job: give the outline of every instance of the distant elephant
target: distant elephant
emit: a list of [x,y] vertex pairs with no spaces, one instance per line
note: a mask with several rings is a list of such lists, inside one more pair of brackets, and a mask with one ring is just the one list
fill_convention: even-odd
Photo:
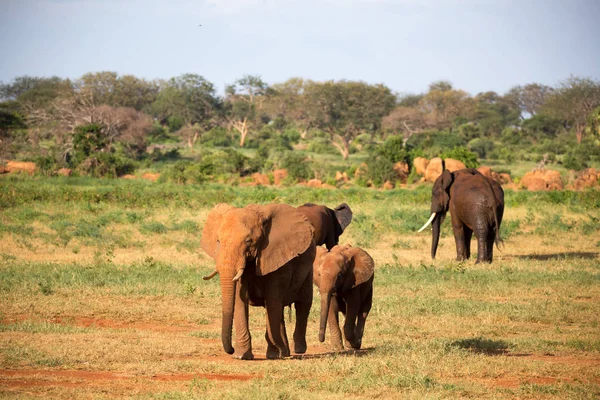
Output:
[[340,236],[352,220],[352,211],[348,205],[344,203],[339,204],[335,209],[331,209],[323,205],[319,205],[307,203],[297,208],[297,209],[309,218],[315,230],[315,241],[317,246],[325,244],[328,250],[331,250],[334,246],[338,244]]
[[487,178],[475,169],[464,169],[453,172],[446,170],[438,177],[433,186],[432,193],[431,210],[432,214],[427,222],[419,231],[420,232],[433,222],[432,229],[432,237],[431,258],[435,258],[440,235],[440,226],[447,212],[450,211],[457,252],[457,260],[461,261],[470,258],[470,243],[473,232],[478,242],[478,254],[476,263],[485,262],[492,262],[494,241],[498,245],[501,240],[499,233],[504,210],[504,193],[502,187],[495,180]]
[[343,350],[341,333],[339,325],[338,312],[340,311],[345,315],[344,328],[344,335],[346,347],[356,349],[361,348],[366,319],[371,308],[373,294],[374,262],[371,256],[360,248],[340,245],[333,247],[329,253],[322,247],[318,247],[313,270],[313,279],[315,284],[319,289],[321,301],[319,340],[324,343],[325,337],[326,325],[330,325],[331,333],[331,343],[335,350]]
[[[225,204],[219,204],[210,211],[202,235],[202,247],[216,262],[216,271],[203,279],[209,279],[219,273],[221,281],[222,305],[222,342],[225,351],[240,359],[253,359],[251,339],[248,323],[248,305],[265,307],[267,316],[266,333],[265,337],[268,344],[266,355],[269,359],[281,358],[291,355],[283,317],[283,308],[294,303],[296,311],[296,323],[294,335],[294,352],[302,353],[306,352],[306,328],[313,297],[312,284],[312,266],[316,252],[313,237],[314,229],[308,219],[294,208],[284,204],[254,205],[238,208]],[[236,349],[232,345],[232,325],[235,321]]]

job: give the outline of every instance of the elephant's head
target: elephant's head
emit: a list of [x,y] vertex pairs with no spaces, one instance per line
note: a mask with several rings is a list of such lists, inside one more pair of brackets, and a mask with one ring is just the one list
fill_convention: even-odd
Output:
[[315,285],[320,289],[321,302],[319,340],[323,343],[325,335],[327,319],[332,297],[337,294],[341,294],[361,284],[366,282],[373,276],[374,270],[374,262],[370,255],[360,248],[355,248],[348,245],[341,246],[337,245],[329,252],[322,248],[318,249],[314,264],[313,276]]
[[449,208],[450,198],[450,188],[454,180],[453,173],[445,169],[440,176],[436,180],[432,188],[431,215],[429,219],[419,231],[420,232],[425,229],[428,225],[432,223],[432,241],[431,256],[434,260],[436,254],[440,235],[440,230],[441,224]]
[[351,209],[346,203],[342,203],[333,209],[323,205],[318,205],[311,203],[306,203],[297,209],[309,218],[315,229],[315,237],[316,245],[319,246],[324,244],[329,250],[339,243],[339,238],[350,223],[351,223],[353,214]]
[[[224,350],[231,355],[234,351],[231,340],[234,309],[236,298],[236,284],[245,272],[262,276],[266,275],[276,270],[307,250],[312,243],[314,230],[309,220],[290,206],[282,204],[260,205],[250,205],[240,209],[226,204],[219,204],[210,211],[203,229],[201,247],[216,261],[216,270],[204,279],[210,279],[218,273],[220,277],[222,296],[222,339]],[[255,267],[255,269],[246,271],[247,266]]]

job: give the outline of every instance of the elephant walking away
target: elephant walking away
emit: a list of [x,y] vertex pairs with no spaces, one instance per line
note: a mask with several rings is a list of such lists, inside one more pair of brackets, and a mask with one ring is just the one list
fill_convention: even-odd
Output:
[[324,342],[326,328],[329,324],[332,348],[343,351],[342,336],[339,325],[339,312],[345,315],[343,331],[346,348],[361,349],[366,320],[372,305],[374,273],[374,262],[371,256],[362,249],[348,245],[342,246],[337,245],[329,253],[322,247],[317,248],[317,255],[314,262],[313,277],[314,283],[319,289],[321,300],[319,341]]
[[431,210],[432,214],[427,222],[419,231],[420,232],[432,223],[432,237],[431,258],[435,259],[440,233],[440,226],[444,219],[447,212],[450,212],[457,253],[457,260],[461,261],[470,258],[470,241],[474,233],[478,243],[478,253],[476,263],[493,261],[493,246],[495,242],[497,247],[501,241],[499,233],[504,211],[504,192],[499,183],[486,177],[475,169],[463,169],[453,172],[445,170],[435,182],[432,191]]
[[[240,359],[253,359],[248,317],[249,305],[265,307],[267,317],[265,338],[268,344],[266,357],[270,359],[282,358],[291,355],[283,315],[284,307],[295,303],[296,321],[294,336],[294,353],[304,353],[306,349],[306,326],[313,298],[312,279],[312,267],[316,251],[313,237],[314,229],[308,218],[294,208],[284,204],[254,205],[238,208],[225,204],[219,204],[210,211],[202,233],[202,249],[216,261],[216,271],[203,279],[210,279],[219,273],[222,297],[222,342],[225,351]],[[232,344],[232,328],[235,324],[236,348]]]
[[330,250],[339,243],[339,238],[346,228],[352,222],[352,211],[348,205],[344,203],[339,204],[335,209],[331,209],[323,205],[319,205],[307,203],[297,208],[300,212],[307,216],[311,222],[315,230],[315,241],[317,246],[326,245],[327,249]]

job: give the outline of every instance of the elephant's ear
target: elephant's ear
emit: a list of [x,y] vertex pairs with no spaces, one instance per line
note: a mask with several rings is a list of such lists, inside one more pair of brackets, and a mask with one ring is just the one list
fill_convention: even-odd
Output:
[[444,210],[448,210],[450,197],[448,193],[449,189],[452,184],[454,179],[454,175],[448,170],[444,170],[441,176],[443,191],[443,202]]
[[256,272],[258,276],[263,276],[276,270],[307,250],[311,244],[313,240],[314,229],[310,221],[306,216],[289,205],[283,204],[272,204],[263,206],[263,214],[267,217],[265,221],[265,234],[258,253],[256,261]]
[[374,275],[374,261],[370,255],[365,251],[359,248],[350,248],[343,251],[348,255],[350,262],[350,269],[348,272],[353,275],[353,281],[352,288],[368,281]]
[[328,253],[328,251],[325,247],[319,246],[317,246],[316,249],[316,255],[313,264],[314,269],[316,270],[318,267],[323,256]]
[[202,248],[209,256],[215,260],[217,259],[219,244],[217,233],[221,225],[223,215],[234,207],[224,203],[220,203],[213,208],[209,213],[203,229],[201,243]]
[[341,203],[341,204],[337,206],[334,210],[335,217],[339,224],[343,233],[344,229],[351,223],[353,214],[349,206],[345,203]]
[[442,176],[442,184],[444,191],[447,191],[448,189],[451,185],[453,181],[453,177],[452,173],[448,170],[444,170],[442,173],[441,178]]

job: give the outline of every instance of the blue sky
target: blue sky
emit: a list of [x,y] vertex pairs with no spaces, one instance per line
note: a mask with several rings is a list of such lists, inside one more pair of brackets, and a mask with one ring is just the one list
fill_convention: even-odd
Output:
[[432,81],[444,79],[473,94],[487,90],[503,93],[514,85],[535,82],[553,85],[573,74],[600,79],[600,0],[320,0],[172,0],[0,0],[0,81],[7,82],[20,75],[78,77],[87,72],[107,70],[149,78],[169,78],[187,72],[203,75],[222,92],[224,86],[245,74],[258,74],[271,84],[296,76],[315,80],[344,79],[386,84],[397,93],[423,92]]

